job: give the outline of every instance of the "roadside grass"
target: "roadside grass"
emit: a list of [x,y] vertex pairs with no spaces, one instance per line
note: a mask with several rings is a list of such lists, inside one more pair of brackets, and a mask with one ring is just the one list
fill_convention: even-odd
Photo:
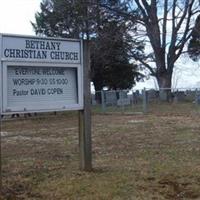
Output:
[[92,117],[93,165],[93,172],[80,172],[79,167],[78,129],[77,112],[71,112],[54,115],[42,115],[35,118],[6,121],[2,123],[2,130],[5,134],[2,138],[2,168],[3,182],[2,199],[14,200],[17,199],[33,200],[37,199],[60,200],[155,200],[181,200],[200,199],[200,114],[189,104],[180,106],[165,104],[161,109],[161,105],[152,105],[151,109],[147,115],[129,115],[117,113],[108,115],[94,113]]

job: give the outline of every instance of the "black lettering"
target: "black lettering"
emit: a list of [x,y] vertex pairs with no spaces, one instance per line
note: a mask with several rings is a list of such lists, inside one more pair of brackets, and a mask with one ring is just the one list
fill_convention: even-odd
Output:
[[32,39],[30,42],[30,48],[33,49],[34,49],[34,41]]
[[49,42],[46,42],[46,48],[47,50],[51,50]]
[[28,58],[29,57],[28,50],[26,50],[22,51],[24,52],[24,58]]
[[60,59],[63,60],[64,60],[64,52],[60,52]]
[[37,96],[41,95],[45,95],[46,94],[46,90],[44,88],[34,89],[33,88],[31,89],[30,90],[31,95],[37,95]]
[[76,52],[66,52],[52,51],[50,54],[51,59],[56,60],[78,60],[78,53]]
[[78,53],[76,53],[78,52],[74,53],[74,60],[78,60]]
[[55,60],[59,60],[59,52],[52,51],[50,54],[51,59]]
[[42,51],[42,59],[46,59],[47,57],[47,51]]
[[26,46],[24,47],[29,48],[30,48],[30,40],[26,40]]
[[9,57],[14,58],[15,58],[15,49],[10,49],[9,52],[10,52]]
[[69,52],[66,52],[66,57],[65,55],[66,58],[64,59],[69,60],[70,56],[69,57]]
[[39,49],[39,41],[35,41],[35,48],[38,49]]
[[12,81],[13,79],[13,84],[16,85],[20,85],[18,86],[25,85],[34,85],[36,81],[34,80],[36,79],[17,79],[13,78]]
[[4,55],[5,57],[9,57],[9,49],[5,49],[4,51]]
[[34,89],[30,89],[31,96],[32,95],[34,95]]
[[14,86],[15,85],[19,85],[19,80],[17,79],[13,79]]
[[15,96],[17,92],[14,88],[13,92],[13,96]]
[[56,81],[58,85],[67,85],[68,84],[68,80],[66,79],[57,79]]
[[37,58],[38,59],[42,59],[42,56],[39,50],[37,53],[36,59]]
[[60,49],[60,45],[61,43],[60,42],[56,42],[58,52]]
[[55,50],[56,48],[55,43],[53,42],[51,42],[51,50]]
[[45,42],[44,41],[40,41],[40,49],[45,49]]
[[29,50],[29,58],[30,58],[34,57],[32,55],[33,50]]
[[18,68],[15,68],[15,75],[19,75],[18,72]]
[[47,94],[50,95],[57,95],[55,94],[59,95],[63,94],[63,89],[61,88],[51,88],[47,89]]
[[19,90],[13,89],[13,96],[24,96],[28,95],[28,91],[26,90]]
[[21,58],[20,50],[18,49],[16,49],[16,56],[15,57],[17,58]]

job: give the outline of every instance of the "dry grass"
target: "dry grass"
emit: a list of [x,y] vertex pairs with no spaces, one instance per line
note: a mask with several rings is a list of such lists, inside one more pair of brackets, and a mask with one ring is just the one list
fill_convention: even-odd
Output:
[[186,112],[169,112],[174,110],[173,106],[167,105],[164,112],[158,112],[159,109],[151,114],[145,115],[126,115],[116,114],[112,115],[94,114],[92,118],[93,130],[93,166],[94,170],[90,173],[80,172],[79,167],[77,113],[60,114],[56,116],[43,116],[31,119],[25,119],[3,122],[2,153],[3,159],[3,192],[2,199],[21,199],[76,200],[161,200],[165,199],[178,200],[200,199],[200,115],[195,112],[188,112],[191,108],[182,107]]

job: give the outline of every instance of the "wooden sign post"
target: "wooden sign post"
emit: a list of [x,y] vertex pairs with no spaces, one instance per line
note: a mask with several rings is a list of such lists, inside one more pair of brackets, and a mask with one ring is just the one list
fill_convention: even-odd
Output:
[[0,198],[1,200],[2,190],[2,144],[1,139],[2,141],[1,137],[2,139],[2,121],[1,108],[0,111]]
[[90,80],[90,53],[88,41],[84,41],[83,44],[83,94],[84,104],[83,108],[85,109],[79,111],[79,139],[80,159],[80,169],[86,171],[91,171],[92,169],[92,155],[91,134],[91,101]]

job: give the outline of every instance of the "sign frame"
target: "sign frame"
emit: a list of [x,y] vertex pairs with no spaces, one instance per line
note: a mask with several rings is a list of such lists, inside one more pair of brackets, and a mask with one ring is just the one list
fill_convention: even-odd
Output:
[[[1,65],[0,74],[1,79],[0,82],[0,90],[1,88],[0,97],[0,105],[1,113],[4,114],[25,113],[40,112],[62,111],[75,110],[81,110],[84,108],[83,103],[84,105],[83,94],[83,40],[56,38],[43,37],[29,36],[22,35],[6,34],[0,34],[0,67]],[[7,70],[9,66],[32,67],[32,68],[37,67],[63,68],[67,69],[71,68],[76,69],[76,86],[77,98],[77,104],[65,104],[63,100],[61,101],[55,101],[60,103],[58,106],[56,103],[48,102],[48,101],[42,104],[38,102],[31,106],[27,106],[8,107],[7,102],[8,104],[8,99],[7,95],[8,93]],[[80,62],[78,63],[62,62],[57,61],[53,62],[49,59],[40,61],[42,60],[35,59],[35,60],[31,59],[28,61],[25,59],[3,58],[2,54],[3,48],[3,39],[7,37],[20,38],[25,40],[28,39],[46,41],[70,42],[75,44],[79,43],[80,51],[79,50],[80,56]]]

